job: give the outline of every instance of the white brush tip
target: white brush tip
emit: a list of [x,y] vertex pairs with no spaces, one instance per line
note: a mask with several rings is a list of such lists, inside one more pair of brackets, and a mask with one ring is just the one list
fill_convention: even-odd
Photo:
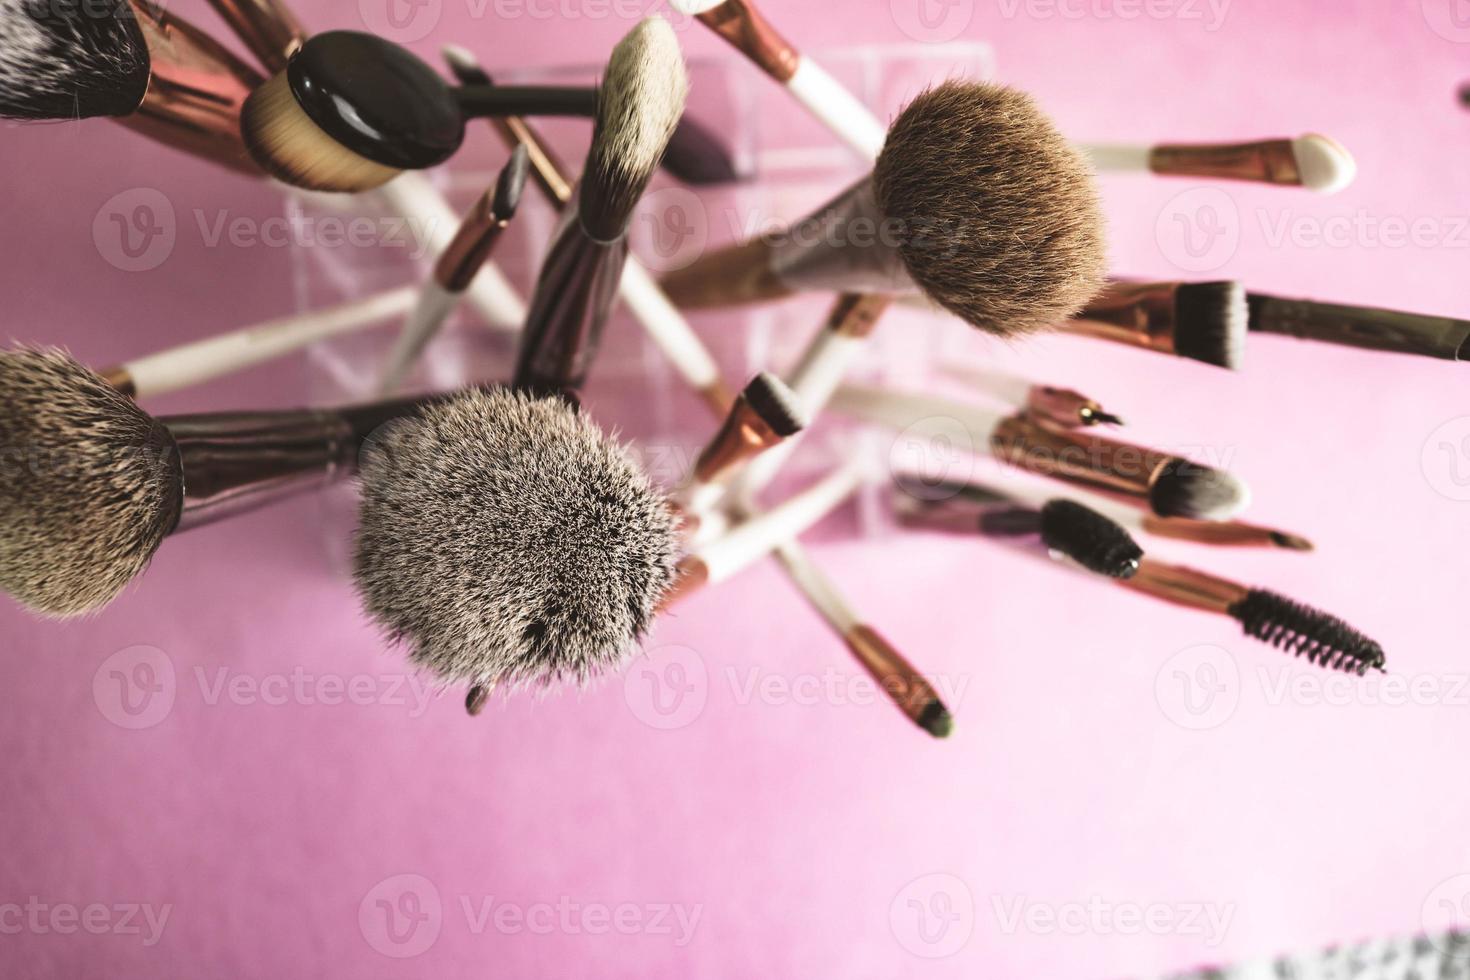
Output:
[[455,69],[478,69],[480,65],[479,61],[470,50],[462,46],[454,44],[447,44],[441,47],[441,57]]
[[1320,193],[1331,194],[1341,191],[1353,182],[1357,171],[1356,163],[1350,152],[1338,142],[1322,134],[1309,133],[1292,140],[1292,147],[1303,186]]
[[671,6],[676,12],[688,16],[696,16],[722,5],[727,0],[669,0]]

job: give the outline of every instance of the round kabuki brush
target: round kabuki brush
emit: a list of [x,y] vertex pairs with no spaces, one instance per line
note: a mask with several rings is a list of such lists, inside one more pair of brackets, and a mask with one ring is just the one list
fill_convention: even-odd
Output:
[[717,251],[663,278],[673,300],[687,307],[717,307],[779,298],[803,291],[910,292],[916,289],[975,327],[1003,336],[1050,328],[1079,310],[1102,284],[1105,259],[1103,221],[1093,175],[1086,162],[1025,93],[991,84],[946,82],[916,97],[894,121],[872,174],[790,230]]
[[1231,144],[1084,145],[1082,149],[1100,172],[1149,172],[1157,175],[1242,181],[1302,187],[1324,194],[1333,194],[1350,186],[1356,175],[1356,164],[1350,152],[1338,142],[1322,134],[1311,133],[1292,139],[1273,139]]
[[0,117],[37,120],[109,117],[155,140],[237,170],[258,174],[245,151],[238,129],[242,106],[261,76],[201,30],[144,0],[117,0],[104,12],[85,4],[0,0]]

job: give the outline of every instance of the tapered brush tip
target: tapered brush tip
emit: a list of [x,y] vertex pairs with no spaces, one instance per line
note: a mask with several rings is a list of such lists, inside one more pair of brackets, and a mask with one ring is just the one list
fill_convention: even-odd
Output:
[[489,84],[491,79],[476,56],[467,48],[453,44],[446,44],[441,49],[441,56],[452,73],[461,84]]
[[676,532],[667,503],[633,462],[588,419],[559,400],[509,392],[475,390],[390,424],[369,440],[361,456],[362,496],[354,575],[367,612],[389,636],[405,644],[412,660],[448,682],[512,686],[587,681],[622,664],[651,621],[658,601],[673,580]]
[[663,162],[663,168],[683,183],[697,186],[709,186],[737,182],[742,176],[726,145],[718,136],[689,115],[685,115],[676,127],[670,139]]
[[492,201],[492,211],[502,221],[508,220],[514,216],[521,201],[529,172],[529,156],[527,148],[523,145],[517,145],[513,150],[509,159],[497,178]]
[[1292,149],[1303,186],[1320,193],[1329,194],[1337,193],[1350,185],[1356,177],[1357,169],[1354,157],[1342,144],[1322,134],[1310,133],[1292,140]]
[[147,44],[130,5],[120,2],[103,11],[82,4],[38,3],[33,0],[0,0],[0,116],[24,119],[58,119],[129,115],[141,103],[150,82],[150,58]]
[[655,16],[645,19],[615,46],[599,91],[594,137],[580,191],[580,212],[588,232],[598,239],[611,240],[621,237],[631,219],[632,212],[662,157],[684,109],[689,80],[674,30],[664,18]]
[[1245,288],[1237,280],[1180,284],[1175,295],[1175,352],[1180,356],[1236,371],[1242,366],[1249,319]]
[[1076,501],[1056,499],[1047,502],[1042,508],[1040,530],[1043,543],[1051,550],[1063,554],[1090,571],[1113,578],[1130,578],[1137,572],[1143,551],[1127,531],[1115,522]]
[[1051,328],[1081,309],[1102,285],[1106,268],[1103,214],[1091,166],[1026,94],[1001,86],[950,81],[926,91],[913,100],[893,122],[872,176],[883,218],[901,230],[898,253],[913,280],[934,301],[980,329],[1006,336]]
[[1369,669],[1383,669],[1385,662],[1385,653],[1379,644],[1338,618],[1270,591],[1256,589],[1229,608],[1229,615],[1241,623],[1246,633],[1271,645],[1306,658],[1312,663],[1361,675]]
[[109,603],[143,570],[177,521],[183,495],[175,444],[164,427],[100,377],[59,350],[18,349],[0,353],[0,445],[6,448],[0,463],[0,588],[36,612],[62,618],[94,611]]
[[787,438],[803,430],[810,422],[799,398],[791,388],[773,374],[762,372],[749,383],[742,394],[755,412],[777,435]]
[[918,725],[932,736],[938,739],[944,739],[950,737],[954,729],[954,718],[945,705],[939,701],[935,700],[926,705],[917,721]]
[[1218,521],[1233,518],[1250,503],[1250,491],[1246,484],[1229,472],[1175,457],[1163,466],[1149,487],[1149,503],[1154,514],[1161,517],[1174,517]]

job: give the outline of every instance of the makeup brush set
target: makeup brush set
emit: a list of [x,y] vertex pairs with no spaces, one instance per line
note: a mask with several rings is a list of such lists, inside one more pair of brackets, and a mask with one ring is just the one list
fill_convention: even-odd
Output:
[[[1134,535],[1199,546],[1310,551],[1301,535],[1241,520],[1250,492],[1228,471],[1115,437],[1119,418],[1088,395],[960,362],[939,366],[948,381],[978,396],[958,399],[851,380],[886,312],[908,306],[1016,343],[1048,329],[1240,371],[1252,332],[1453,360],[1465,356],[1470,324],[1447,318],[1268,296],[1233,282],[1142,282],[1109,275],[1096,173],[1113,171],[1274,184],[1331,194],[1353,180],[1353,157],[1324,135],[1217,145],[1090,146],[1070,143],[1025,92],[986,82],[946,79],[915,95],[887,125],[744,0],[673,0],[673,8],[720,35],[862,161],[867,173],[780,234],[719,247],[657,280],[629,251],[629,227],[658,169],[693,188],[728,184],[741,176],[710,128],[685,112],[689,76],[671,24],[656,16],[637,24],[614,47],[595,85],[497,85],[468,49],[446,49],[446,74],[386,39],[348,30],[307,35],[278,0],[211,0],[258,65],[246,64],[202,30],[144,0],[121,2],[107,10],[0,0],[0,116],[30,120],[108,117],[168,146],[246,174],[422,220],[435,254],[427,280],[91,370],[60,350],[19,346],[1,354],[0,588],[38,615],[61,618],[97,612],[140,576],[167,536],[295,494],[355,478],[359,490],[352,571],[365,614],[436,679],[465,688],[471,714],[495,691],[590,681],[621,666],[665,609],[769,556],[904,714],[934,737],[948,736],[955,720],[923,673],[856,610],[798,540],[870,482],[862,452],[781,499],[765,495],[820,414],[897,432],[945,419],[995,464],[985,482],[893,473],[892,519],[912,530],[977,536],[1069,565],[1108,584],[1235,620],[1247,634],[1320,666],[1358,674],[1386,667],[1383,649],[1343,620],[1273,591],[1153,557]],[[682,483],[660,487],[581,405],[610,316],[620,302],[679,377],[712,411],[709,439]],[[154,417],[138,402],[383,323],[400,325],[374,382],[378,401],[337,407]],[[685,314],[777,302],[810,293],[833,295],[830,311],[789,371],[757,375],[736,392]],[[415,366],[462,302],[490,327],[519,333],[508,374],[463,389],[405,396]],[[456,215],[424,172],[454,159],[476,119],[493,128],[507,148],[502,168],[465,215]],[[559,214],[525,303],[494,262],[530,184]],[[590,118],[591,138],[578,168],[562,162],[532,120],[544,116]]]

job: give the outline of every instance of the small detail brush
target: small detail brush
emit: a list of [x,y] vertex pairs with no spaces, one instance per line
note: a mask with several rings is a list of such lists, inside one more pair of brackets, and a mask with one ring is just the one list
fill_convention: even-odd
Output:
[[1236,281],[1143,283],[1113,280],[1075,316],[1059,325],[1063,331],[1177,356],[1232,370],[1242,367],[1248,319],[1245,289]]
[[1324,194],[1336,193],[1350,185],[1356,175],[1356,164],[1348,150],[1335,140],[1320,134],[1310,133],[1294,139],[1274,139],[1232,144],[1087,145],[1083,148],[1100,172],[1150,172],[1157,175],[1243,181],[1303,187]]
[[738,396],[724,422],[696,459],[689,483],[676,495],[687,521],[697,521],[699,514],[714,507],[725,492],[727,483],[738,469],[796,435],[806,427],[807,419],[796,394],[780,379],[764,371],[755,377]]
[[518,147],[502,170],[495,184],[485,192],[464,218],[449,245],[440,255],[429,280],[423,284],[414,310],[402,329],[383,369],[379,384],[380,393],[388,394],[398,390],[424,350],[452,313],[490,255],[516,212],[528,173],[527,151]]
[[1411,354],[1449,360],[1470,360],[1470,321],[1446,317],[1423,315],[1384,309],[1281,298],[1251,292],[1247,298],[1249,309],[1249,329],[1253,332],[1285,335],[1303,339],[1380,351]]
[[1071,389],[1034,384],[1007,372],[979,368],[969,365],[949,363],[939,366],[942,373],[972,386],[1038,419],[1062,428],[1082,428],[1100,425],[1123,425],[1122,419],[1104,409],[1097,400]]

